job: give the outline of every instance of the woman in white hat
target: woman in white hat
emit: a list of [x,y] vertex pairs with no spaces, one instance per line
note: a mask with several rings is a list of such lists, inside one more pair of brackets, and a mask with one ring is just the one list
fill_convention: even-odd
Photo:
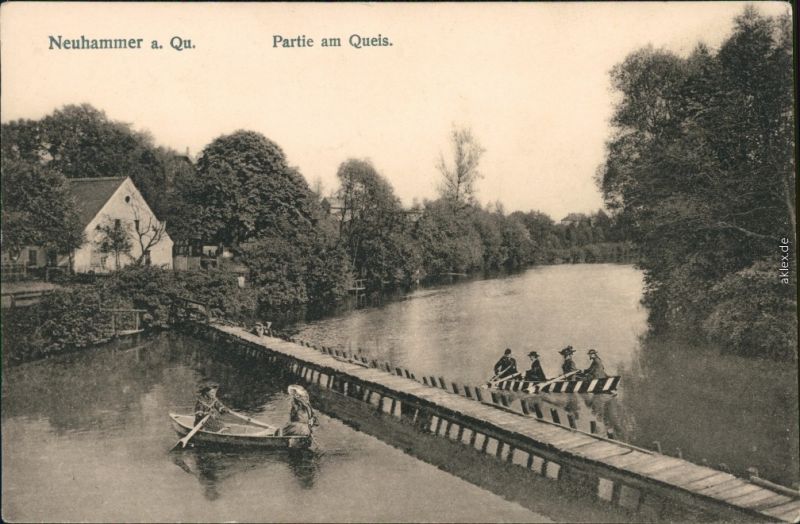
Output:
[[298,385],[290,385],[287,391],[290,396],[291,402],[289,422],[281,431],[281,435],[293,435],[306,436],[311,434],[313,426],[317,425],[317,421],[310,403],[309,395],[303,387]]

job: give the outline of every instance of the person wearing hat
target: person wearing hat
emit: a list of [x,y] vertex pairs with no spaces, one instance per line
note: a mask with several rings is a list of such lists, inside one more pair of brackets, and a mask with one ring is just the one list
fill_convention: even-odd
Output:
[[504,354],[497,362],[494,366],[494,380],[507,377],[518,374],[515,360],[511,355],[512,352],[510,348],[506,348]]
[[544,372],[539,361],[539,356],[536,351],[532,351],[527,354],[531,360],[531,365],[530,369],[526,371],[525,377],[525,381],[534,382],[542,382],[547,380],[545,376]]
[[562,374],[566,374],[578,371],[578,369],[575,363],[572,358],[572,354],[574,354],[574,350],[570,344],[559,352],[564,358],[562,365]]
[[228,408],[222,404],[220,400],[215,396],[219,387],[217,383],[207,383],[200,388],[199,394],[195,406],[195,426],[207,415],[211,415],[202,428],[208,431],[221,431],[224,427],[219,417],[224,413],[230,412]]
[[582,374],[582,378],[586,380],[603,379],[608,377],[604,369],[603,363],[595,349],[589,349],[588,353],[590,361],[590,366]]
[[317,419],[311,406],[309,396],[306,390],[302,386],[296,385],[290,385],[287,391],[290,397],[291,404],[290,408],[289,423],[281,429],[281,435],[306,436],[311,434],[313,426],[318,425]]

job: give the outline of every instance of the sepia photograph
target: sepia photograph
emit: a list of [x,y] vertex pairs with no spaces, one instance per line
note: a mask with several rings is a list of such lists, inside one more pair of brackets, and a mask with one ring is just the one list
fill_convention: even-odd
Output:
[[782,1],[316,3],[18,2],[0,4],[0,125],[2,344],[2,521],[7,522],[168,522],[461,523],[484,522],[800,522],[800,441],[796,241],[796,19],[794,3]]

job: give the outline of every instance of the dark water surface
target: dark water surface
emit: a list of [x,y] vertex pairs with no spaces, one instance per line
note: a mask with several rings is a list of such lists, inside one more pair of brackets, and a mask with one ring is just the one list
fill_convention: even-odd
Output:
[[[221,398],[231,407],[277,425],[286,422],[289,402],[284,392],[290,380],[259,365],[246,365],[200,341],[176,334],[164,334],[143,340],[131,349],[113,345],[2,370],[2,515],[5,521],[139,522],[192,521],[479,522],[605,521],[625,519],[611,508],[560,497],[556,483],[542,479],[543,487],[516,485],[524,489],[515,501],[505,495],[502,472],[494,473],[495,485],[487,489],[479,469],[454,463],[432,464],[374,437],[354,429],[322,413],[314,449],[300,452],[272,451],[234,452],[196,449],[177,453],[167,453],[177,439],[166,416],[170,411],[191,412],[197,384],[208,377],[221,383]],[[461,468],[459,476],[446,472]],[[436,459],[421,452],[422,459]]]
[[643,347],[640,336],[647,331],[646,311],[640,304],[643,286],[642,273],[631,266],[610,264],[544,266],[513,276],[418,290],[400,301],[378,308],[357,310],[338,316],[295,326],[299,339],[360,352],[365,356],[406,368],[417,376],[443,376],[446,380],[475,385],[483,383],[505,347],[511,347],[521,369],[531,365],[526,355],[532,348],[538,352],[547,377],[558,376],[562,359],[557,351],[570,343],[577,351],[575,358],[578,367],[588,367],[587,348],[597,348],[609,373],[622,375],[622,385],[618,396],[546,395],[542,407],[554,407],[575,415],[579,429],[588,430],[593,420],[601,431],[613,430],[618,438],[652,449],[657,441],[665,453],[725,468],[743,476],[749,467],[756,467],[762,477],[789,485],[798,481],[798,413],[797,366],[722,355],[705,347],[688,348],[650,337]]

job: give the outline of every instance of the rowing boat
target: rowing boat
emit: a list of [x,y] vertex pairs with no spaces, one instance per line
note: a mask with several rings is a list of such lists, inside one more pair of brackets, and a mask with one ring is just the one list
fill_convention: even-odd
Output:
[[[265,428],[244,424],[231,423],[226,425],[224,429],[218,432],[201,429],[192,437],[192,442],[212,445],[239,446],[251,448],[273,448],[296,449],[308,448],[311,444],[313,438],[309,435],[300,436],[294,435],[280,435],[277,428]],[[174,429],[182,437],[188,434],[194,427],[194,415],[182,415],[170,413]]]
[[527,394],[552,393],[587,393],[592,394],[611,393],[615,393],[620,381],[620,376],[610,376],[603,379],[579,380],[558,380],[541,383],[518,380],[509,380],[498,382],[490,382],[485,386],[489,389]]

